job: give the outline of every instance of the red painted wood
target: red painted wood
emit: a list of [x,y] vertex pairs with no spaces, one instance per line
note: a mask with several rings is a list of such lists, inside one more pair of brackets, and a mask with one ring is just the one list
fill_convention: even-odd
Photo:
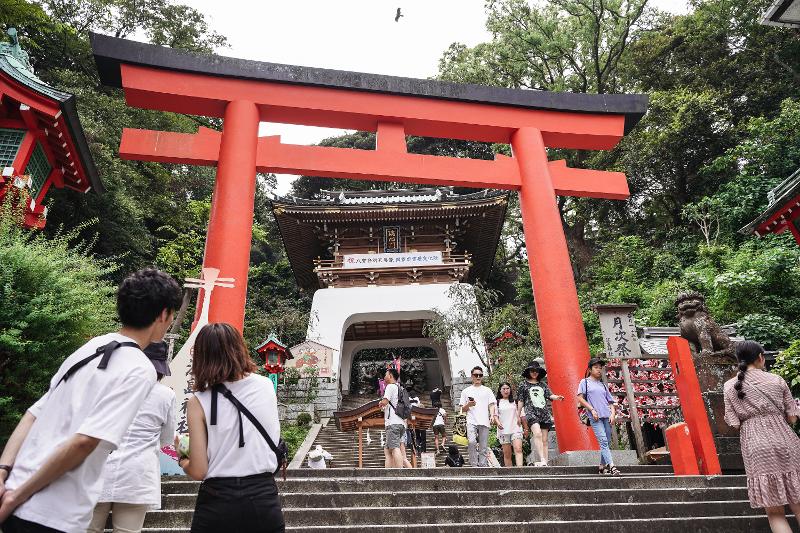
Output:
[[36,140],[35,134],[29,131],[26,131],[15,158],[12,164],[16,175],[21,175],[23,174],[29,162],[35,148]]
[[721,474],[721,468],[701,391],[688,341],[681,337],[673,336],[668,339],[667,346],[670,361],[684,419],[689,429],[695,453],[698,459],[700,472],[705,475],[716,475]]
[[126,102],[135,107],[219,117],[223,115],[226,103],[233,100],[252,101],[258,106],[262,121],[370,131],[376,131],[378,122],[402,122],[406,135],[414,135],[493,142],[508,143],[514,131],[522,127],[535,127],[540,129],[548,147],[584,149],[610,149],[623,137],[625,116],[621,115],[596,115],[442,100],[319,87],[290,85],[270,82],[217,77],[124,64],[120,67]]
[[241,331],[243,327],[252,234],[255,188],[257,137],[259,121],[257,108],[252,102],[234,101],[227,106],[221,140],[213,203],[209,222],[203,267],[220,269],[220,278],[234,278],[234,288],[219,287],[215,289],[214,296],[210,303],[209,322],[228,322]]
[[[342,178],[413,182],[434,185],[518,189],[520,184],[519,168],[514,159],[499,155],[492,161],[413,154],[407,154],[400,146],[404,139],[395,128],[393,144],[381,145],[380,139],[391,134],[386,130],[378,138],[382,149],[373,151],[331,147],[305,146],[282,144],[277,136],[259,138],[257,168],[259,172]],[[120,154],[123,159],[143,160],[167,163],[214,165],[219,153],[220,133],[203,127],[195,134],[176,133],[129,129],[123,131]],[[567,168],[564,161],[552,161],[549,166],[556,195],[579,196],[613,199],[625,199],[630,195],[624,173]]]
[[785,202],[781,209],[774,214],[768,219],[758,226],[757,230],[760,235],[763,235],[767,233],[780,233],[786,230],[779,222],[782,218],[790,221],[800,216],[800,206],[796,205],[800,202],[800,194]]
[[26,124],[22,120],[5,118],[0,118],[0,128],[21,129],[26,129]]
[[525,237],[537,314],[545,360],[548,368],[548,382],[553,392],[565,396],[565,401],[553,402],[553,411],[558,432],[558,442],[560,452],[598,448],[590,429],[580,423],[577,414],[576,390],[579,382],[584,376],[590,353],[579,306],[571,262],[553,187],[544,141],[540,132],[534,128],[522,128],[512,138],[512,149],[519,166],[522,183],[519,194]]
[[407,146],[405,134],[405,130],[402,123],[386,122],[379,122],[377,126],[376,143],[376,150],[383,152],[407,153]]
[[688,425],[683,422],[669,426],[665,431],[666,439],[670,454],[670,458],[674,474],[679,476],[688,475],[700,475],[697,456],[694,449],[690,432]]

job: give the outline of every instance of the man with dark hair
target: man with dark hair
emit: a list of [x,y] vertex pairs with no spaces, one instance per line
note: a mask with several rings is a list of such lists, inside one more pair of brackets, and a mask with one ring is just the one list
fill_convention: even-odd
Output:
[[399,373],[395,368],[388,368],[385,375],[386,387],[383,397],[380,402],[380,407],[384,409],[385,415],[385,431],[386,439],[384,448],[385,456],[385,468],[403,468],[404,460],[404,456],[401,447],[402,440],[406,432],[406,421],[394,412],[400,397],[399,383],[398,385]]
[[175,281],[163,272],[151,268],[136,272],[124,280],[117,293],[117,308],[122,328],[117,332],[95,337],[66,358],[52,379],[49,390],[25,413],[10,438],[0,458],[0,522],[5,533],[30,532],[85,532],[102,489],[102,471],[109,454],[119,446],[137,412],[156,382],[156,371],[141,349],[162,339],[181,303],[181,289]]
[[489,433],[491,422],[497,422],[497,416],[496,412],[497,402],[494,393],[487,387],[482,385],[483,373],[483,367],[477,366],[471,370],[472,384],[462,391],[459,401],[461,412],[467,414],[467,434],[470,465],[474,467],[488,467],[487,453]]

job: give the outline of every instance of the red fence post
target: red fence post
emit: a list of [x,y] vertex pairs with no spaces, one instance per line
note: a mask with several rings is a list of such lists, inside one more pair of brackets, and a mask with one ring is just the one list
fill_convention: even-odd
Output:
[[700,473],[707,475],[721,475],[721,468],[708,417],[688,341],[681,337],[673,336],[668,339],[667,344],[668,353],[684,419],[688,427],[696,456],[699,461]]
[[689,429],[687,423],[677,423],[668,427],[665,432],[667,442],[669,449],[672,466],[675,475],[700,475],[697,456],[694,449]]

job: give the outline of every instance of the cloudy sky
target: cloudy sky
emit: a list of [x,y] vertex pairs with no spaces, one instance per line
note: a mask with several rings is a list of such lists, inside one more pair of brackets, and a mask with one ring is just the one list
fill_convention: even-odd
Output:
[[[207,15],[212,28],[228,37],[230,47],[219,52],[223,55],[272,62],[420,78],[435,76],[442,52],[454,41],[472,45],[490,39],[485,27],[484,0],[269,0],[258,2],[251,0],[183,0]],[[342,133],[338,130],[274,124],[262,124],[261,135],[280,134],[284,143],[313,144],[326,137]],[[686,0],[651,0],[652,4],[662,9],[678,13],[686,12]],[[293,176],[278,176],[278,194],[288,191]],[[398,6],[404,15],[398,23],[393,20]]]

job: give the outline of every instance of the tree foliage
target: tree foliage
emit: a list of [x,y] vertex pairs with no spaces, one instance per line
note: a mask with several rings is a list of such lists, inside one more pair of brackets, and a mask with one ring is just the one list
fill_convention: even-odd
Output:
[[25,410],[48,388],[50,379],[65,358],[92,337],[110,331],[115,326],[114,286],[106,280],[116,268],[115,264],[90,256],[86,245],[75,246],[77,231],[70,231],[51,238],[21,229],[7,208],[0,212],[0,442],[6,439]]

